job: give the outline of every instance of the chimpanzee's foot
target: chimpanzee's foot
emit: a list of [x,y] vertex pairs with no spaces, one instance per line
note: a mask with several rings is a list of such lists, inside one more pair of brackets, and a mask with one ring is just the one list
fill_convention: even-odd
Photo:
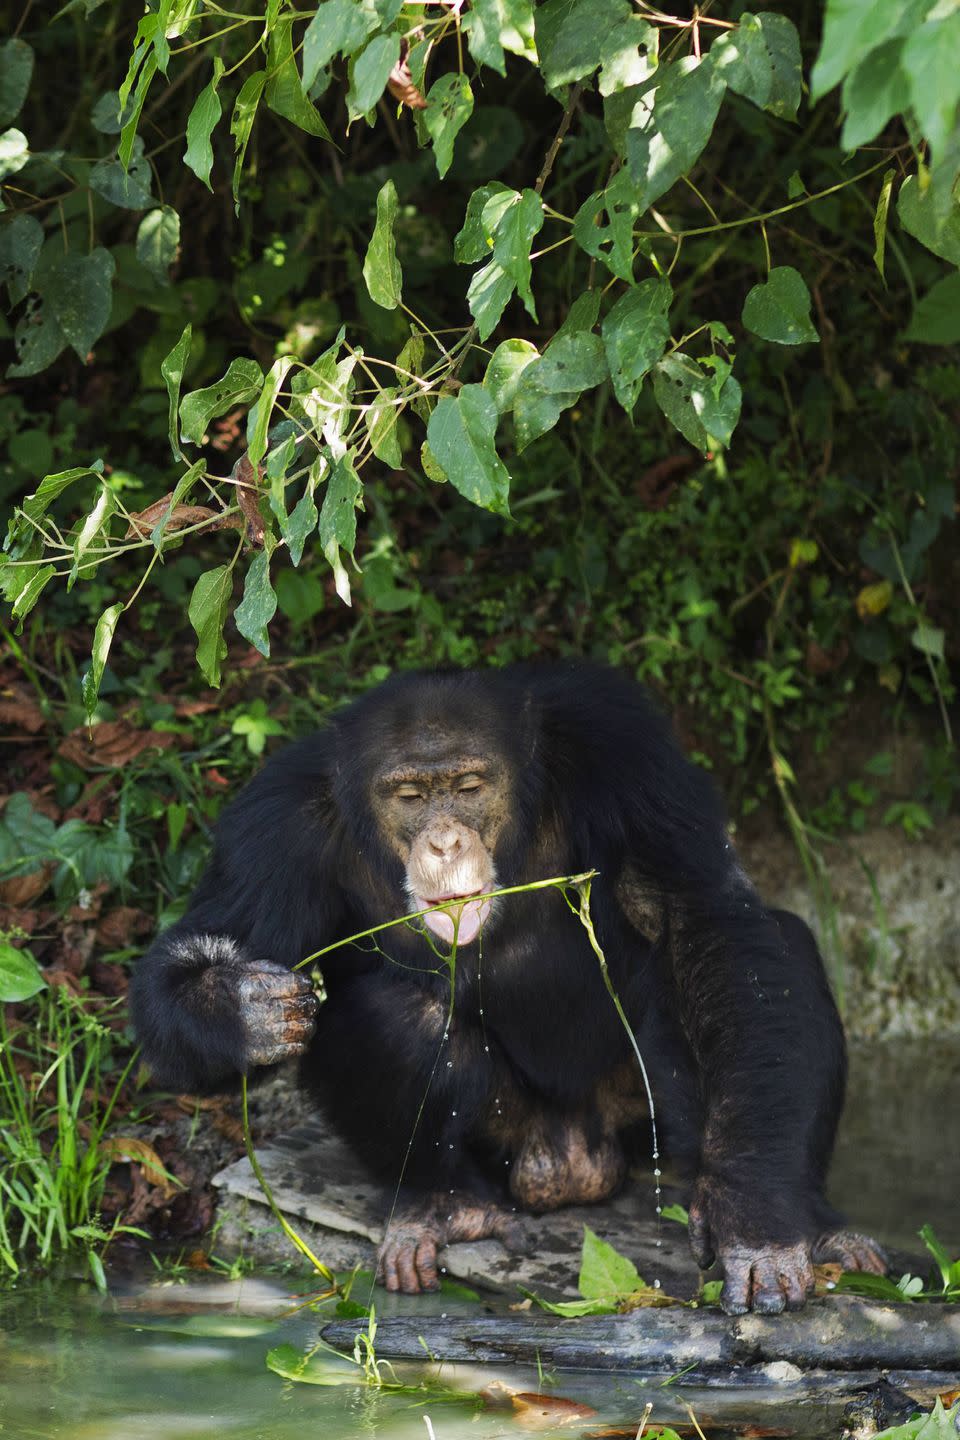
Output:
[[813,1261],[818,1264],[840,1263],[845,1271],[858,1271],[881,1275],[885,1275],[889,1267],[888,1259],[883,1249],[872,1238],[852,1231],[841,1230],[820,1236],[813,1249]]
[[526,1249],[526,1239],[521,1222],[516,1215],[495,1204],[443,1196],[424,1196],[421,1204],[408,1206],[397,1212],[387,1226],[377,1257],[377,1279],[388,1291],[414,1294],[438,1290],[440,1284],[437,1266],[437,1251],[452,1242],[497,1238],[511,1250]]
[[576,1121],[571,1121],[558,1132],[532,1128],[511,1165],[510,1192],[520,1205],[536,1214],[551,1211],[566,1205],[596,1204],[612,1195],[621,1186],[627,1165],[617,1136],[605,1136],[592,1146],[588,1143],[585,1131]]

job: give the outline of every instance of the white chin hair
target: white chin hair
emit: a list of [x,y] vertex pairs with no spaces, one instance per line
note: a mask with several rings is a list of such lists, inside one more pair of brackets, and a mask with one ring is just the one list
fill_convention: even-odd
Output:
[[[448,944],[465,945],[475,941],[490,913],[492,903],[488,900],[466,900],[459,908],[453,904],[449,911],[436,911],[423,917],[427,927]],[[420,902],[423,909],[428,902]]]

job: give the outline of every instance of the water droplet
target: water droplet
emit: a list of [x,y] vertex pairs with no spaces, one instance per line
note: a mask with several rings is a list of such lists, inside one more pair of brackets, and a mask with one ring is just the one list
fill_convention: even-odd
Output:
[[455,1118],[456,1117],[458,1112],[456,1110],[452,1110],[451,1112],[451,1116]]
[[451,1196],[452,1195],[455,1194],[455,1191],[452,1187],[449,1192]]
[[454,1148],[454,1144],[449,1142],[448,1149],[453,1150]]
[[442,1311],[440,1319],[446,1319],[447,1317],[447,1313]]
[[662,1208],[659,1204],[655,1208],[656,1214],[659,1216],[662,1212]]
[[484,1051],[489,1054],[489,1045],[485,1045],[484,1047]]
[[659,1248],[663,1245],[661,1239],[657,1238],[655,1241],[655,1245],[658,1249]]
[[440,1267],[440,1272],[441,1274],[445,1274],[447,1273],[446,1268],[447,1267]]
[[654,1168],[653,1173],[655,1177],[660,1177],[662,1172],[660,1168]]
[[448,1060],[446,1063],[447,1068],[453,1068],[453,1062]]
[[653,1288],[657,1289],[661,1288],[661,1281],[658,1279],[654,1279],[653,1284]]

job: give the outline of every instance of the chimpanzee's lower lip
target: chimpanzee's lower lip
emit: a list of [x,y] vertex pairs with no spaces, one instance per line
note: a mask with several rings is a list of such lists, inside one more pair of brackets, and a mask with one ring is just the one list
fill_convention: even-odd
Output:
[[475,898],[484,893],[481,889],[472,892],[449,894],[433,897],[422,897],[427,906],[431,906],[460,901],[467,901]]

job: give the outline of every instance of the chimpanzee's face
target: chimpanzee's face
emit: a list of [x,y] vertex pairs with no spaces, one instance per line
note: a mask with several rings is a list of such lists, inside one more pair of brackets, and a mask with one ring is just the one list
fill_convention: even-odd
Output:
[[491,912],[491,902],[471,899],[493,889],[496,882],[493,855],[498,838],[510,815],[510,770],[505,760],[493,750],[478,745],[474,735],[469,743],[428,729],[406,751],[385,757],[375,777],[371,799],[383,838],[406,866],[406,888],[418,910],[441,901],[463,897],[463,906],[424,917],[426,925],[445,942],[465,945],[475,940]]

